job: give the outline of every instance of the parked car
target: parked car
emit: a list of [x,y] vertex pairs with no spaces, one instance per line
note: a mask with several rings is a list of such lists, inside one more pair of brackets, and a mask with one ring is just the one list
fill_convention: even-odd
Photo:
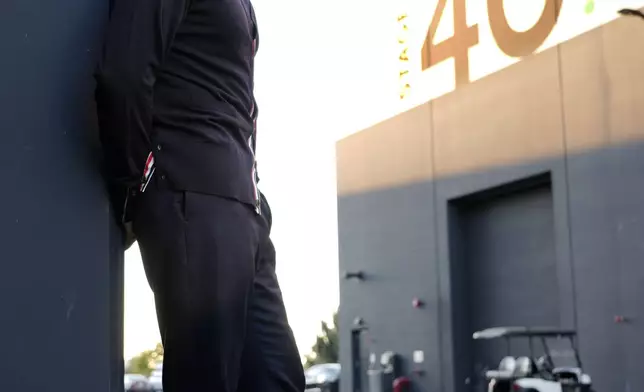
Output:
[[152,390],[147,378],[143,375],[137,374],[124,374],[124,388],[125,392],[151,392]]
[[[473,338],[477,340],[504,339],[509,351],[511,346],[509,342],[513,339],[528,339],[531,355],[515,358],[510,351],[501,361],[498,370],[489,370],[484,373],[488,383],[488,392],[592,392],[592,378],[582,370],[582,365],[576,342],[576,332],[572,330],[565,330],[554,328],[504,327],[488,329],[474,333]],[[572,366],[557,366],[548,344],[548,340],[560,342],[568,340],[572,350]],[[534,340],[541,342],[542,355],[536,360]]]
[[339,384],[341,369],[341,365],[337,363],[329,363],[327,364],[321,364],[315,365],[305,370],[306,387],[305,392],[339,392]]
[[149,383],[153,392],[163,392],[162,381],[163,364],[159,364],[154,370],[148,380]]

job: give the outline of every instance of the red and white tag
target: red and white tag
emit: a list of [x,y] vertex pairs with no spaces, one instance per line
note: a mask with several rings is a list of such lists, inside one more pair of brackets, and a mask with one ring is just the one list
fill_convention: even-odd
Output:
[[141,193],[145,192],[145,191],[153,176],[155,170],[154,163],[154,157],[151,151],[147,158],[145,165],[142,181],[140,188]]

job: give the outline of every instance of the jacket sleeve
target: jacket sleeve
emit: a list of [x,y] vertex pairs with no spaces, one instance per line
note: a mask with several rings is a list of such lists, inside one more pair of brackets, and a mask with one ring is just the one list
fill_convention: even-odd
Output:
[[112,7],[102,54],[96,73],[96,99],[100,138],[104,153],[106,174],[109,180],[131,185],[140,180],[147,156],[151,150],[153,88],[155,83],[156,73],[170,47],[177,30],[188,10],[191,0],[113,0]]

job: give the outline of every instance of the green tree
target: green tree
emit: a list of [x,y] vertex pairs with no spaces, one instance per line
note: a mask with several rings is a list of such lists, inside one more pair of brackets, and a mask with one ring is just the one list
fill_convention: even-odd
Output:
[[126,373],[131,374],[141,374],[147,376],[148,378],[157,365],[163,362],[163,356],[164,352],[162,344],[159,342],[153,350],[147,350],[132,358],[126,365]]
[[318,364],[329,363],[337,363],[339,359],[338,358],[339,338],[338,331],[338,314],[336,311],[333,316],[333,325],[331,326],[325,322],[321,322],[321,332],[317,337],[315,343],[312,347],[312,352],[305,357],[305,368]]

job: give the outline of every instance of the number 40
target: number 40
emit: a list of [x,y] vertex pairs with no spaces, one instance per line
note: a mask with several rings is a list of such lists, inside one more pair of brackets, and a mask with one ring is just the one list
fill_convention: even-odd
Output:
[[[427,69],[449,58],[454,58],[456,84],[457,86],[469,83],[469,49],[479,43],[479,36],[478,25],[467,26],[466,17],[466,0],[453,0],[454,28],[453,36],[437,44],[433,41],[448,0],[438,0],[422,50],[422,70]],[[553,30],[558,20],[561,8],[564,0],[546,0],[546,4],[538,21],[530,30],[518,32],[512,29],[508,23],[503,6],[503,0],[487,0],[488,18],[492,34],[497,45],[506,55],[513,57],[523,57],[531,54],[540,47]]]

